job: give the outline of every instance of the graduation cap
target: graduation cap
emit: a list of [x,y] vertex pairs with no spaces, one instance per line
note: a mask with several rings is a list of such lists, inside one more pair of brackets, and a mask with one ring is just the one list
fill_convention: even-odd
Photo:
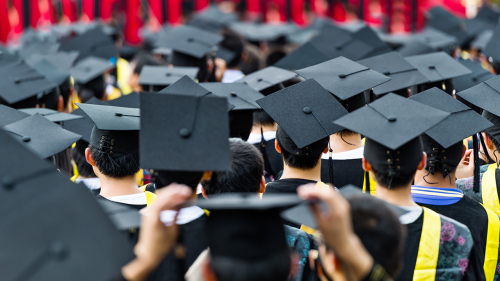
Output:
[[78,115],[61,112],[54,110],[46,108],[27,108],[23,109],[19,109],[19,111],[32,115],[38,114],[44,117],[50,121],[53,122],[61,122],[79,119],[83,118],[84,117]]
[[70,52],[71,51],[79,51],[79,55],[78,60],[81,60],[90,56],[96,56],[107,60],[114,56],[118,53],[114,43],[110,37],[104,33],[100,27],[96,26],[94,29],[89,30],[82,34],[62,43],[60,49],[62,51]]
[[455,50],[457,43],[457,38],[449,35],[431,27],[427,27],[419,33],[413,36],[414,39],[422,43],[426,44],[432,48],[436,51],[442,51],[446,52],[450,55]]
[[[82,109],[78,108],[70,114],[81,116],[83,118],[64,122],[64,128],[69,131],[73,132],[82,136],[83,141],[87,142],[87,146],[90,141],[90,137],[94,126],[94,122],[89,118],[87,114],[84,113]],[[84,103],[87,104],[106,105],[106,103],[94,97]]]
[[236,81],[233,83],[242,83],[246,84],[250,87],[257,91],[262,91],[286,81],[296,77],[297,75],[296,73],[274,66],[270,66],[265,68],[247,75]]
[[12,104],[26,99],[54,88],[56,86],[44,76],[23,62],[19,61],[0,68],[0,88],[3,89],[0,93],[0,97],[9,104]]
[[57,53],[58,49],[59,49],[60,45],[59,43],[51,42],[37,42],[35,43],[30,45],[26,47],[21,49],[18,51],[20,56],[25,59],[29,59],[32,56],[36,54],[42,54],[44,55],[53,54]]
[[294,33],[298,31],[298,29],[295,25],[291,24],[264,24],[244,22],[234,22],[229,25],[229,29],[233,30],[245,38],[250,41],[256,42],[267,41],[274,41]]
[[231,23],[239,21],[239,16],[235,13],[227,13],[222,11],[216,6],[211,5],[209,8],[202,12],[193,14],[192,18],[187,22],[187,25],[191,25],[199,28],[204,29],[215,32],[217,32],[226,27]]
[[[208,200],[198,201],[198,206],[211,211],[207,223],[208,244],[210,248],[210,253],[213,258],[222,257],[231,258],[248,261],[255,261],[268,256],[280,253],[287,253],[288,251],[283,224],[280,213],[283,209],[289,208],[301,203],[303,201],[296,195],[287,194],[273,195],[274,194],[266,195],[261,200],[258,196],[249,194],[221,194],[223,195],[213,196]],[[266,229],[266,236],[259,235],[263,229]]]
[[308,42],[301,46],[296,49],[280,60],[273,65],[283,69],[293,70],[300,69],[315,65],[327,61],[331,57],[321,51],[311,43]]
[[457,97],[494,115],[500,116],[500,76],[496,76],[477,85],[457,93]]
[[135,92],[132,92],[127,95],[124,95],[118,98],[113,100],[107,101],[107,104],[114,106],[132,108],[139,108],[139,101],[140,103],[139,93]]
[[488,71],[482,68],[480,64],[470,60],[459,60],[459,62],[467,68],[473,72],[467,75],[455,78],[452,79],[453,84],[457,92],[465,90],[483,82],[492,78],[496,76]]
[[[347,110],[351,111],[365,104],[363,92],[390,80],[390,78],[367,67],[343,57],[340,57],[320,64],[296,71],[299,75],[307,79],[313,78],[323,87],[342,101]],[[352,98],[355,98],[355,101],[347,101]]]
[[1,47],[0,48],[0,67],[2,67],[5,65],[7,65],[15,62],[19,60],[16,56],[10,53],[5,49]]
[[70,69],[70,75],[74,78],[75,82],[79,83],[84,84],[92,80],[101,75],[113,67],[113,65],[107,60],[97,57],[90,56],[82,60],[74,66],[74,67]]
[[122,204],[111,201],[104,198],[95,198],[103,210],[119,231],[125,231],[131,229],[138,229],[140,226],[141,216],[138,210],[134,208],[126,206],[125,204]]
[[396,52],[390,52],[382,55],[371,57],[357,62],[358,63],[383,74],[391,78],[389,81],[373,88],[373,93],[377,95],[383,94],[407,88],[416,85],[430,81],[399,54]]
[[236,53],[232,51],[222,47],[218,46],[216,52],[216,57],[222,59],[227,62],[231,62],[236,56]]
[[406,57],[406,60],[415,67],[426,77],[432,82],[442,81],[461,76],[471,74],[471,71],[466,67],[461,64],[446,53],[444,52],[438,52],[434,53],[414,56]]
[[440,6],[437,6],[428,11],[427,16],[427,24],[432,27],[452,36],[456,37],[458,41],[458,45],[462,46],[463,45],[468,43],[472,38],[467,32],[464,23],[457,17]]
[[5,126],[2,129],[8,132],[17,140],[40,157],[44,159],[54,155],[71,146],[75,142],[81,138],[81,136],[64,129],[60,126],[37,114]]
[[432,47],[427,44],[416,39],[411,39],[408,43],[401,47],[397,49],[397,52],[404,57],[419,55],[431,53],[435,52],[436,50]]
[[180,171],[225,171],[231,169],[228,136],[229,138],[229,126],[227,110],[227,99],[218,97],[206,98],[187,95],[159,94],[144,93],[140,95],[141,100],[140,104],[142,112],[140,138],[140,163],[143,168],[159,170]]
[[42,74],[51,82],[55,85],[58,86],[62,84],[64,82],[68,80],[70,75],[69,72],[58,67],[52,63],[44,59],[42,59],[32,66],[35,70]]
[[179,67],[157,66],[144,66],[140,74],[139,80],[139,84],[147,86],[162,86],[166,87],[172,84],[185,76],[187,76],[193,80],[195,79],[199,71],[199,67]]
[[490,63],[496,63],[500,62],[500,24],[495,27],[493,34],[491,38],[484,48],[483,52],[489,59]]
[[28,114],[23,112],[7,106],[5,105],[1,105],[0,103],[0,127],[6,126],[7,125],[18,121],[28,117],[31,116]]
[[373,47],[373,49],[369,55],[370,57],[380,55],[386,53],[391,52],[392,50],[387,44],[383,42],[377,34],[371,27],[365,25],[353,33],[352,34],[353,38],[360,40],[368,44]]
[[90,138],[90,145],[114,159],[136,151],[138,150],[138,140],[139,142],[138,132],[140,129],[140,110],[135,108],[130,108],[102,105],[98,105],[78,103],[77,106],[95,123]]
[[75,62],[79,54],[76,50],[71,52],[60,52],[53,54],[34,54],[26,60],[26,63],[32,66],[43,60],[45,60],[65,71],[69,71]]
[[493,36],[494,31],[492,30],[494,29],[486,29],[488,30],[484,30],[481,32],[479,34],[471,43],[471,47],[476,49],[479,50],[484,50],[486,46]]
[[[15,208],[16,212],[3,213],[0,228],[1,239],[0,246],[3,250],[13,254],[8,256],[4,255],[0,258],[2,265],[2,280],[111,280],[120,272],[121,268],[134,258],[132,247],[123,234],[118,231],[83,184],[75,185],[55,171],[48,176],[35,177],[31,175],[26,175],[27,179],[24,185],[17,185],[9,189],[0,189],[2,200],[1,204]],[[33,197],[34,189],[44,190]],[[93,269],[82,268],[82,263]],[[34,198],[27,201],[27,197]],[[13,205],[13,201],[20,204]],[[20,247],[25,250],[19,252]]]
[[296,84],[256,101],[278,124],[283,131],[288,135],[292,142],[288,144],[283,142],[283,149],[291,153],[296,154],[308,155],[316,153],[305,147],[342,130],[343,128],[334,124],[333,121],[347,113],[343,106],[327,91],[317,82],[313,78],[297,84]]
[[492,29],[496,26],[499,21],[500,17],[500,13],[492,9],[485,4],[480,7],[476,17],[472,19],[468,19],[464,20],[465,27],[468,33],[475,36],[485,29]]
[[215,33],[208,32],[204,30],[189,26],[180,26],[173,29],[169,30],[161,35],[157,43],[156,42],[157,47],[163,47],[170,48],[177,52],[199,59],[203,58],[212,48],[222,41],[223,37]]

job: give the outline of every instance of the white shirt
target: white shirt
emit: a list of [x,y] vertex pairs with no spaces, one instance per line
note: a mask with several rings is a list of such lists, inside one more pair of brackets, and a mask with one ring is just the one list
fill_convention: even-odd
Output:
[[[188,207],[180,209],[179,214],[177,218],[177,225],[181,225],[186,224],[200,217],[205,214],[205,211],[201,208],[197,206],[190,206],[192,207]],[[163,223],[170,226],[177,212],[172,210],[165,210],[160,213],[160,219]]]
[[[332,153],[332,160],[344,160],[359,159],[363,159],[364,147],[359,148],[347,151],[335,153]],[[329,153],[323,153],[322,155],[322,159],[329,159]]]
[[401,224],[406,224],[404,225],[410,224],[414,222],[419,218],[423,211],[422,207],[416,207],[398,206],[401,208],[405,210],[409,211],[409,212],[400,216],[399,219]]
[[[262,138],[262,134],[250,133],[250,134],[247,140],[248,143],[253,144],[260,143]],[[276,131],[268,131],[263,133],[264,139],[266,141],[268,141],[276,138]]]
[[79,177],[75,179],[75,183],[79,183],[82,182],[91,190],[95,190],[101,188],[101,183],[99,178],[81,178]]
[[133,205],[145,205],[147,204],[147,200],[145,192],[141,192],[141,193],[120,196],[106,197],[108,200],[121,203]]
[[224,83],[232,83],[240,79],[244,76],[245,76],[244,73],[239,70],[227,69],[224,73],[221,82]]

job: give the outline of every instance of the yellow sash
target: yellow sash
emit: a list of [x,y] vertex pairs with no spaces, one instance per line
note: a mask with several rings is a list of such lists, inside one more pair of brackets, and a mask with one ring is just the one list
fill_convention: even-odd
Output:
[[[375,180],[370,177],[369,173],[368,173],[370,188],[370,194],[373,196],[375,196],[376,192],[376,184]],[[366,192],[366,177],[367,173],[365,171],[364,173],[363,188],[363,192]]]
[[493,281],[497,267],[498,253],[498,249],[500,236],[499,229],[500,225],[499,218],[495,213],[487,208],[485,208],[488,216],[488,226],[486,246],[485,256],[485,260],[483,268],[485,273],[486,281]]
[[489,165],[487,171],[483,175],[481,186],[481,190],[483,205],[490,210],[494,212],[498,215],[500,215],[500,204],[498,195],[497,190],[495,173],[497,168],[497,164]]
[[441,223],[441,218],[437,213],[427,208],[423,207],[423,221],[422,232],[419,245],[417,259],[415,266],[415,269],[413,277],[413,281],[435,280],[438,258],[440,241]]
[[157,195],[148,191],[146,191],[146,186],[148,185],[144,185],[139,188],[139,189],[144,192],[145,192],[147,201],[147,206],[149,206],[155,202]]

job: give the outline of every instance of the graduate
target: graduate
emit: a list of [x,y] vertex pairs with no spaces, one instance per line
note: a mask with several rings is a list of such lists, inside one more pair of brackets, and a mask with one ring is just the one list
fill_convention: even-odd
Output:
[[417,171],[412,189],[412,196],[415,202],[421,206],[426,207],[466,225],[471,232],[474,243],[469,260],[469,265],[466,274],[468,280],[491,280],[497,277],[498,245],[500,224],[498,216],[492,211],[463,194],[456,186],[455,181],[456,168],[460,162],[464,152],[463,139],[470,135],[484,130],[493,124],[463,104],[436,87],[409,98],[452,114],[448,118],[431,129],[421,136],[423,143],[423,148],[427,155],[426,169]]
[[275,148],[282,156],[284,167],[281,177],[267,185],[265,196],[271,193],[296,193],[296,189],[301,185],[312,183],[324,186],[321,180],[321,154],[328,152],[329,136],[343,129],[333,124],[333,120],[348,113],[336,99],[312,78],[279,91],[257,101],[257,102],[278,124],[276,135]]
[[468,260],[473,243],[470,231],[466,226],[454,220],[439,214],[429,209],[418,206],[413,200],[411,194],[411,185],[417,170],[424,169],[427,157],[424,152],[420,135],[441,122],[451,114],[445,112],[399,96],[394,94],[389,94],[366,106],[335,121],[335,124],[363,134],[366,138],[363,162],[363,168],[370,173],[375,180],[377,190],[376,197],[410,211],[399,218],[401,223],[407,225],[407,236],[405,245],[404,262],[403,268],[396,280],[437,280],[445,278],[449,280],[462,280],[468,266]]

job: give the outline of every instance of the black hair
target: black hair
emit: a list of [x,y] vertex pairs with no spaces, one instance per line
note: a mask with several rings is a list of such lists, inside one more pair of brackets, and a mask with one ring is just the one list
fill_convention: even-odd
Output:
[[232,281],[236,280],[241,281],[253,281],[257,280],[262,281],[287,281],[291,266],[291,259],[289,251],[284,251],[282,252],[267,256],[265,258],[252,261],[247,261],[221,256],[212,256],[210,264],[212,269],[218,281]]
[[66,149],[58,153],[53,156],[55,166],[58,169],[63,173],[71,177],[73,176],[73,171],[70,159],[71,159],[70,155],[70,151],[69,148]]
[[144,66],[158,66],[161,64],[155,60],[152,56],[148,55],[144,55],[139,57],[134,68],[133,73],[139,75],[141,72]]
[[258,193],[260,184],[264,171],[264,161],[262,156],[255,146],[240,139],[232,138],[229,141],[229,147],[231,156],[231,169],[228,171],[218,172],[214,172],[210,181],[203,183],[203,187],[206,194],[209,195],[225,193],[233,193],[237,192],[242,193]]
[[223,32],[224,39],[223,40],[219,45],[224,48],[235,53],[235,57],[230,61],[226,62],[227,63],[227,67],[232,68],[236,67],[240,64],[243,51],[244,51],[244,42],[242,38],[236,33],[232,31],[228,30],[227,30]]
[[384,173],[378,172],[372,165],[372,169],[375,175],[375,178],[376,182],[385,187],[389,187],[389,184],[391,189],[396,189],[398,188],[408,186],[406,185],[411,184],[414,179],[416,172],[416,168],[413,173],[409,174],[399,174],[395,176],[389,177],[388,173]]
[[405,229],[399,221],[397,214],[390,209],[381,201],[369,196],[360,195],[346,196],[350,204],[353,229],[355,233],[360,239],[366,249],[370,254],[386,271],[391,277],[395,278],[402,267],[404,245],[406,236]]
[[104,80],[104,76],[103,75],[99,75],[99,76],[84,84],[77,83],[76,82],[75,87],[78,93],[78,95],[82,103],[83,103],[87,101],[93,97],[95,97],[101,100],[102,100],[105,94],[106,88],[106,84]]
[[285,51],[280,48],[269,53],[269,54],[266,59],[266,66],[271,66],[273,65],[286,56],[287,54]]
[[96,177],[96,176],[91,165],[86,161],[85,155],[81,154],[76,147],[71,149],[71,156],[76,165],[78,173],[83,177],[90,178]]
[[50,92],[43,97],[43,101],[45,104],[45,108],[56,110],[58,109],[58,104],[59,96],[63,96],[63,102],[65,107],[67,106],[69,99],[69,95],[71,91],[71,83],[70,78],[68,78],[56,88],[55,88]]
[[122,178],[128,176],[134,175],[140,170],[139,159],[139,152],[137,151],[115,158],[111,160],[109,154],[101,152],[99,149],[92,146],[90,146],[91,151],[91,155],[95,163],[95,165],[99,170],[100,172],[109,177],[114,178]]
[[253,125],[256,126],[260,125],[267,126],[274,126],[275,124],[275,122],[270,115],[266,112],[261,110],[262,111],[254,111],[253,116]]
[[[321,154],[316,157],[314,156],[308,157],[310,156],[298,156],[289,152],[285,150],[281,143],[278,135],[277,134],[276,139],[281,149],[281,153],[284,161],[287,166],[304,170],[312,169],[317,166],[320,161]],[[311,151],[315,151],[319,148],[325,149],[328,147],[329,137],[326,137],[308,146]]]
[[0,104],[4,104],[15,109],[32,108],[36,107],[36,106],[38,103],[38,99],[37,95],[35,95],[33,96],[15,103],[10,104],[2,99],[0,97]]
[[204,172],[197,172],[175,171],[155,171],[154,181],[157,189],[168,186],[173,183],[183,184],[188,186],[194,191],[196,191],[198,184],[199,184]]

